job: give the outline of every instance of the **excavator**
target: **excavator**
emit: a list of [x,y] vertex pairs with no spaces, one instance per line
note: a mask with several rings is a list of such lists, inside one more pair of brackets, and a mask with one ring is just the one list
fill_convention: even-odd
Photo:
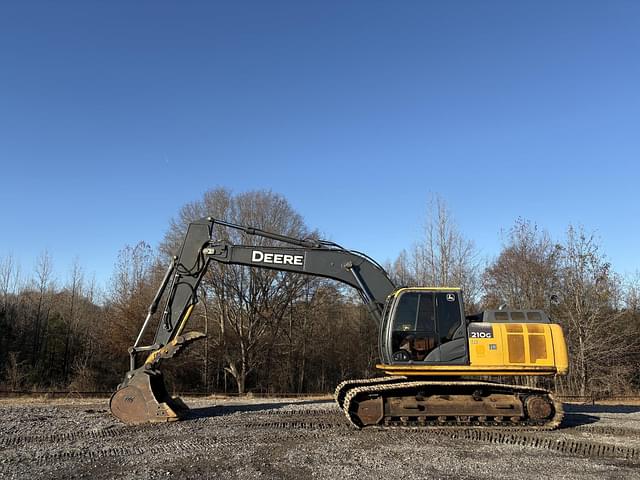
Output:
[[[564,375],[568,369],[568,354],[562,329],[541,310],[501,309],[465,316],[461,288],[396,287],[382,267],[365,254],[344,248],[333,242],[308,238],[300,239],[207,217],[190,223],[178,255],[173,258],[153,300],[134,344],[129,350],[129,371],[110,400],[111,413],[124,423],[133,424],[174,421],[189,416],[189,409],[180,399],[169,395],[159,368],[160,362],[172,357],[188,344],[205,336],[199,332],[185,332],[186,324],[198,300],[198,288],[211,262],[277,270],[324,277],[348,285],[358,292],[369,314],[379,326],[379,362],[376,367],[386,375],[373,378],[346,380],[337,386],[334,396],[349,422],[356,428],[414,428],[481,427],[545,430],[556,428],[563,418],[562,404],[546,389],[503,383],[511,377]],[[276,241],[280,246],[239,245],[213,238],[214,224],[246,234]],[[164,295],[166,299],[152,345],[142,345],[143,337]]]

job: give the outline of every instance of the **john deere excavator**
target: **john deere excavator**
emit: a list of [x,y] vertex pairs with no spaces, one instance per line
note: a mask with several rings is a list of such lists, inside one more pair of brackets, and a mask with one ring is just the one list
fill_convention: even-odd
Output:
[[[188,413],[187,405],[168,394],[159,367],[160,362],[173,356],[184,346],[202,337],[202,333],[184,331],[197,300],[198,287],[211,261],[327,277],[351,286],[359,293],[371,317],[378,323],[380,364],[376,367],[387,375],[374,378],[344,381],[336,388],[335,399],[351,424],[358,428],[377,427],[502,427],[534,429],[553,429],[561,422],[562,406],[547,390],[484,380],[485,377],[550,376],[566,373],[569,366],[563,331],[540,310],[490,310],[465,318],[460,288],[411,287],[397,288],[380,265],[366,255],[323,240],[294,238],[207,217],[190,224],[179,253],[172,261],[152,302],[134,345],[129,349],[130,369],[109,402],[112,413],[124,423],[164,422],[180,419]],[[236,245],[211,238],[215,224],[280,242],[288,246],[262,246]],[[141,345],[142,339],[167,287],[166,303],[159,320],[153,345]],[[147,354],[142,363],[138,357]]]

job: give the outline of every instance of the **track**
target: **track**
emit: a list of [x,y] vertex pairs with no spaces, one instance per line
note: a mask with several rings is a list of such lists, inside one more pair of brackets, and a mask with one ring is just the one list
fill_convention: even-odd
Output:
[[[479,389],[510,392],[513,397],[524,395],[538,395],[546,397],[550,408],[545,419],[537,420],[526,417],[507,417],[501,412],[475,414],[475,416],[457,414],[445,416],[430,414],[427,407],[419,414],[414,413],[388,414],[385,400],[383,423],[385,428],[443,428],[447,427],[460,428],[474,427],[479,428],[492,428],[529,430],[553,430],[559,426],[563,417],[562,404],[554,400],[550,393],[543,389],[476,381],[433,381],[384,382],[365,383],[361,386],[353,386],[342,392],[344,398],[340,405],[348,421],[356,428],[376,428],[380,425],[367,425],[351,407],[358,404],[358,399],[366,399],[373,395],[377,397],[397,396],[409,399],[417,398],[422,389],[434,389],[433,398],[441,396],[438,389],[445,393],[461,387],[467,390]],[[467,393],[467,398],[471,401],[471,395]],[[381,407],[378,415],[383,416]]]
[[363,387],[384,384],[400,383],[408,380],[408,378],[404,376],[388,376],[386,377],[381,377],[362,379],[352,379],[341,382],[336,388],[334,392],[334,398],[342,410],[346,396],[349,391],[355,387]]

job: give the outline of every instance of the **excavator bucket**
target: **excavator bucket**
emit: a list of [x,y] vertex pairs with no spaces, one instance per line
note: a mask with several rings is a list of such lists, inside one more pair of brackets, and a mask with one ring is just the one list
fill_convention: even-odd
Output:
[[128,372],[125,379],[110,399],[110,407],[112,414],[125,423],[132,424],[165,422],[178,420],[186,415],[189,409],[178,397],[172,397],[166,389],[161,371],[156,368],[161,360],[171,358],[178,354],[183,348],[192,342],[205,337],[204,333],[196,332],[189,332],[182,335],[178,335],[165,346],[152,352],[141,367]]
[[110,399],[110,407],[112,414],[125,423],[132,424],[167,422],[178,420],[188,412],[188,407],[177,397],[171,397],[166,389],[162,374],[159,370],[142,367],[133,372],[126,384],[122,384]]

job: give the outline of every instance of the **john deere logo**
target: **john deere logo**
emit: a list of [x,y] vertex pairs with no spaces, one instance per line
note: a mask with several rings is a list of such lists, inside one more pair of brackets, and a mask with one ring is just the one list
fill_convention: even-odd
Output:
[[254,263],[260,263],[275,264],[290,265],[303,266],[304,259],[304,255],[297,255],[274,253],[268,253],[257,250],[252,251],[251,261]]

